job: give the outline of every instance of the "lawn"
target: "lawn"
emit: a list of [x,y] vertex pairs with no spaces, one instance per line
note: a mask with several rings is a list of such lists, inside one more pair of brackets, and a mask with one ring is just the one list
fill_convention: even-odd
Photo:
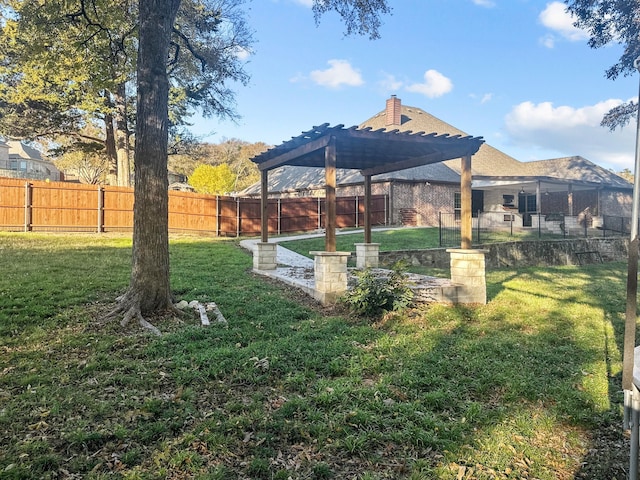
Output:
[[122,236],[13,234],[0,233],[0,478],[249,479],[521,479],[625,479],[628,445],[621,429],[621,392],[620,381],[626,264],[500,270],[487,273],[489,304],[477,307],[424,306],[374,321],[352,318],[339,308],[321,308],[296,291],[251,274],[251,257],[232,240],[177,238],[171,241],[172,287],[178,299],[216,301],[229,324],[200,327],[196,315],[150,319],[165,333],[160,337],[101,320],[129,283],[131,240]]
[[[423,249],[440,247],[439,229],[432,227],[419,227],[421,228],[381,229],[373,229],[372,234],[372,242],[380,244],[380,251],[389,251]],[[561,236],[550,234],[544,234],[541,238],[536,231],[527,231],[511,233],[507,230],[497,231],[482,231],[481,236],[482,243],[490,243],[527,240],[554,239],[562,238]],[[310,251],[323,251],[325,247],[325,237],[320,235],[316,237],[295,239],[280,242],[281,245],[293,251],[311,258]],[[364,235],[361,231],[350,233],[349,230],[345,230],[336,236],[336,250],[354,252],[355,248],[354,244],[364,242]]]

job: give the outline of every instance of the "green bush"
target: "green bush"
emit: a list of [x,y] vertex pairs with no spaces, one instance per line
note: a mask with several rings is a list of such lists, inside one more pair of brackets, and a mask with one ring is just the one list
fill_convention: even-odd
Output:
[[395,264],[388,276],[367,269],[356,272],[356,285],[345,293],[341,299],[351,312],[365,317],[377,317],[388,311],[401,311],[409,306],[413,298],[413,292],[410,287],[408,279],[403,273],[401,264]]

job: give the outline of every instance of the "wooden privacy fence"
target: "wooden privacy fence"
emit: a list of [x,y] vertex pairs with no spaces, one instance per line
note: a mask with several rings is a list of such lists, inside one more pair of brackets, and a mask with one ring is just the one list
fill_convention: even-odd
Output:
[[[133,211],[134,197],[133,188],[54,182],[26,181],[22,179],[0,178],[0,230],[9,231],[85,232],[127,232],[133,230]],[[206,195],[187,192],[169,191],[169,230],[173,233],[213,234],[217,236],[254,236],[260,234],[260,199]],[[268,206],[269,234],[276,234],[309,231],[325,228],[326,208],[324,197],[271,199]],[[337,228],[362,227],[364,223],[364,200],[362,196],[337,197]],[[384,195],[372,196],[372,225],[384,225],[388,223],[388,197]]]

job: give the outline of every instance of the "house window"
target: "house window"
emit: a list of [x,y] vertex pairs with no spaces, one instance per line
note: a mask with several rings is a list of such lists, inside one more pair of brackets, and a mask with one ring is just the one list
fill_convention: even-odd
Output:
[[[477,219],[479,212],[484,212],[484,191],[480,190],[472,190],[472,217]],[[455,192],[454,197],[454,207],[455,219],[460,221],[461,217],[461,192]]]

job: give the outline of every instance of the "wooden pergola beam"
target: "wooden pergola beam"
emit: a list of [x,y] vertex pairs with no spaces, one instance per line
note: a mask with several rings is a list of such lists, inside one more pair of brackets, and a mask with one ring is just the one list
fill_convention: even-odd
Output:
[[259,170],[270,170],[286,164],[291,161],[297,158],[302,157],[325,147],[333,137],[327,135],[304,144],[296,148],[265,162],[258,164]]

